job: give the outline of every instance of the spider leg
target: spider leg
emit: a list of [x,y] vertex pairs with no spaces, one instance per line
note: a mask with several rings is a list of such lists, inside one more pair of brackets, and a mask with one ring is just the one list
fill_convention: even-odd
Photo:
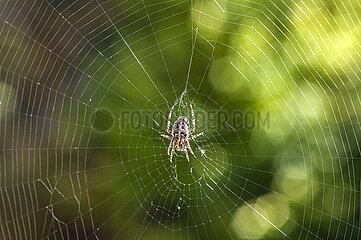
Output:
[[199,151],[200,151],[202,156],[204,156],[208,158],[209,157],[205,154],[205,150],[199,146],[198,147]]
[[171,130],[171,120],[174,108],[176,104],[175,102],[171,109],[168,115],[167,124],[167,132],[169,133],[173,132]]
[[188,146],[188,149],[191,154],[195,157],[195,155],[191,147],[192,146]]
[[[171,140],[170,143],[171,144],[169,144],[167,152],[168,156],[171,156],[172,157],[174,149],[173,148],[173,144]],[[171,158],[170,160],[172,160]]]
[[183,151],[185,155],[188,162],[190,161],[188,152],[189,151],[185,150]]
[[192,140],[200,136],[204,135],[204,132],[200,132],[202,133],[199,133],[195,135],[191,136],[191,138]]
[[170,148],[172,150],[168,150],[169,154],[167,155],[170,155],[170,162],[173,163],[172,159],[174,154],[174,149]]
[[170,139],[172,138],[168,135],[167,134],[161,133],[161,136],[168,139]]
[[192,121],[191,132],[195,132],[196,128],[195,123],[195,117],[193,107],[191,103],[190,102],[191,113]]

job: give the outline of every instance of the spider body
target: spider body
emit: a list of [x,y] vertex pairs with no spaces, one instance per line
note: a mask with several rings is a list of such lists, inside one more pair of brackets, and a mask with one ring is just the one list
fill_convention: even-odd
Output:
[[196,138],[204,133],[198,133],[200,134],[193,135],[195,131],[195,118],[193,109],[192,105],[190,105],[192,121],[191,119],[191,123],[186,116],[181,116],[175,121],[173,125],[171,125],[171,120],[173,112],[175,106],[174,104],[170,111],[168,116],[167,127],[167,134],[160,134],[164,137],[170,139],[170,143],[168,149],[168,153],[171,163],[175,151],[179,151],[184,153],[189,162],[189,156],[188,151],[193,155],[195,155],[190,145],[190,140]]
[[192,132],[192,128],[191,127],[188,119],[184,116],[180,116],[175,122],[173,126],[171,134],[172,138],[171,145],[172,143],[172,149],[174,149],[178,151],[184,151],[190,148],[189,140],[189,136]]

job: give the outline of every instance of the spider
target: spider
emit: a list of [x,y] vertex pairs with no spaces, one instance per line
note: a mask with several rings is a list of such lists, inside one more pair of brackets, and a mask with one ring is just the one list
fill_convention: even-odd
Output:
[[172,162],[173,156],[175,151],[179,151],[184,153],[187,160],[189,163],[189,156],[188,151],[194,156],[195,156],[193,151],[188,140],[192,140],[199,136],[203,135],[203,132],[194,135],[196,127],[195,124],[196,121],[192,105],[190,103],[191,115],[191,124],[186,116],[182,116],[178,117],[174,123],[172,127],[171,120],[174,108],[176,104],[174,104],[171,109],[169,113],[167,123],[167,127],[166,131],[168,135],[164,134],[160,135],[170,140],[170,143],[168,149],[168,156],[170,156],[170,162]]

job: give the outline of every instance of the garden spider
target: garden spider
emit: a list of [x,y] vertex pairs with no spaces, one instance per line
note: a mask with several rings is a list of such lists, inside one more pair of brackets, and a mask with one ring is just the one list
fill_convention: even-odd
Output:
[[196,120],[194,114],[192,104],[190,104],[191,114],[191,124],[187,117],[183,116],[178,117],[174,123],[172,127],[171,120],[174,108],[176,104],[176,102],[172,107],[169,113],[167,123],[167,128],[166,130],[167,134],[161,134],[161,136],[166,138],[170,140],[170,143],[168,149],[168,156],[170,156],[170,161],[171,163],[175,151],[180,151],[184,153],[188,162],[189,162],[189,156],[188,151],[194,156],[195,156],[193,151],[188,140],[192,140],[199,136],[203,135],[203,132],[193,135],[196,128],[195,124]]

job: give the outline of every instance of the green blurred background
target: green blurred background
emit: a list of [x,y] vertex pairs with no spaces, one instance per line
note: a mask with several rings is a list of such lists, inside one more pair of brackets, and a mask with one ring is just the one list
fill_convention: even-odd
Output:
[[[356,0],[279,0],[200,0],[186,1],[140,0],[40,1],[0,0],[0,138],[1,144],[0,167],[0,239],[359,239],[361,232],[360,214],[361,150],[359,141],[361,136],[360,122],[361,2]],[[176,156],[176,164],[171,164],[167,152],[169,140],[161,138],[160,133],[165,132],[168,113],[177,100],[174,116],[190,115],[190,102],[198,114],[214,113],[206,118],[196,118],[197,131],[205,134],[191,143],[195,155],[188,164],[182,153]],[[255,113],[265,124],[234,129],[232,117],[225,123],[212,121],[221,110],[229,116],[238,111]],[[149,120],[145,123],[126,114],[135,112]],[[154,118],[148,111],[161,113]]]

